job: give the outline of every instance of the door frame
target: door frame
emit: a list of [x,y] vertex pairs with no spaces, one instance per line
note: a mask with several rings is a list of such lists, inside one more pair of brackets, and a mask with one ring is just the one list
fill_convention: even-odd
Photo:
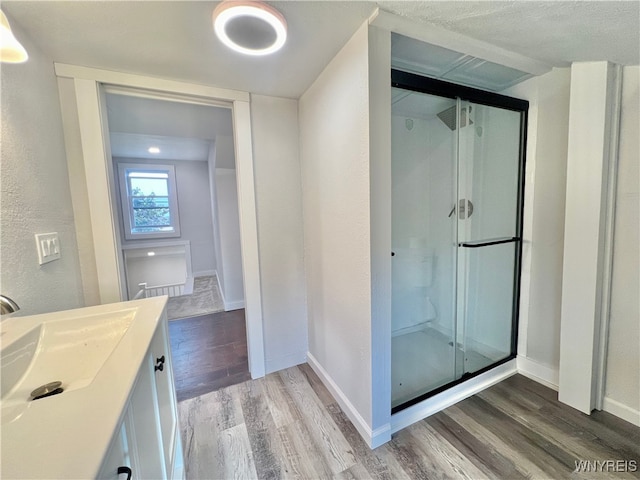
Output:
[[[65,64],[55,63],[55,74],[60,79],[71,80],[73,93],[60,87],[61,103],[74,102],[75,109],[63,109],[63,123],[67,150],[76,153],[68,155],[76,171],[84,170],[84,179],[79,175],[70,175],[74,213],[88,211],[90,220],[85,221],[85,240],[78,246],[95,259],[95,268],[82,268],[82,282],[96,287],[99,303],[121,302],[127,298],[121,278],[123,263],[118,247],[119,225],[111,207],[114,196],[113,186],[109,179],[111,165],[106,118],[103,85],[143,90],[152,95],[180,97],[186,100],[223,103],[231,106],[234,135],[242,259],[249,368],[253,379],[265,376],[265,355],[255,192],[249,93],[240,91]],[[73,98],[62,98],[65,93]]]

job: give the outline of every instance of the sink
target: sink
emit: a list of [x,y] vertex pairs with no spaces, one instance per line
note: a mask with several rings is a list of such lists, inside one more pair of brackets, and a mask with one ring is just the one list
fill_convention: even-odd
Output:
[[[149,381],[155,378],[150,351],[152,340],[160,322],[166,322],[166,305],[168,297],[163,296],[28,316],[7,318],[0,322],[0,443],[2,447],[2,460],[0,464],[0,478],[96,478],[108,452],[109,446],[121,430],[124,413],[140,372],[144,367]],[[40,386],[47,386],[37,394],[47,395],[34,400],[30,394]],[[57,381],[61,382],[62,393],[57,394],[57,385],[49,385]]]
[[[136,309],[132,308],[105,313],[80,316],[73,318],[44,317],[41,323],[16,338],[1,349],[1,373],[2,423],[10,422],[18,418],[32,403],[30,394],[34,389],[54,381],[61,381],[65,393],[84,388],[91,383],[125,334],[136,315]],[[19,325],[21,318],[16,318],[13,325]]]
[[3,398],[12,390],[15,385],[26,372],[34,357],[39,343],[42,326],[41,324],[20,337],[15,341],[5,348],[3,348],[0,363],[1,367],[0,378],[0,387],[1,397]]

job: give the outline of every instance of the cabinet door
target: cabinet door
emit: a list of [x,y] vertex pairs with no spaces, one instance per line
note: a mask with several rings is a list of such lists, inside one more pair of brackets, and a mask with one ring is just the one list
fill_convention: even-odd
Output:
[[104,461],[100,472],[97,478],[101,480],[118,480],[126,478],[126,474],[118,475],[119,468],[124,467],[132,468],[132,462],[126,430],[124,422],[113,440],[110,448]]
[[174,387],[170,347],[169,346],[166,320],[162,319],[156,331],[150,350],[154,363],[154,376],[157,405],[164,454],[166,471],[172,472],[172,464],[174,456],[175,442],[177,435],[176,403]]
[[155,396],[154,363],[150,352],[142,366],[130,400],[130,408],[133,428],[130,434],[132,438],[131,442],[135,445],[135,456],[137,460],[137,470],[135,478],[148,479],[160,479],[167,478],[163,453],[163,449],[157,423],[158,411]]

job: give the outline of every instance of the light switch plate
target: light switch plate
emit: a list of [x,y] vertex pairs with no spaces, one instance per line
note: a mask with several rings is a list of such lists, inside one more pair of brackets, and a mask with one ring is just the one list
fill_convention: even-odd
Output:
[[59,237],[57,232],[51,232],[53,233],[36,234],[35,237],[37,248],[39,264],[42,265],[61,258]]

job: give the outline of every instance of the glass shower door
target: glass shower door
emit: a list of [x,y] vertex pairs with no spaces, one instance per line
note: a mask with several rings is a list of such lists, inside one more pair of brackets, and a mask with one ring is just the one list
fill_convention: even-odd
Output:
[[456,200],[457,171],[455,159],[457,154],[456,100],[407,90],[393,88],[392,93],[392,365],[392,406],[395,407],[456,380],[456,356],[454,347],[456,307],[455,303],[456,239],[456,222],[452,210]]
[[519,257],[520,240],[519,236],[520,148],[521,112],[461,101],[460,108],[458,175],[458,219],[457,342],[461,359],[457,364],[460,377],[474,373],[510,356],[512,351],[516,275],[516,262]]
[[[526,109],[516,98],[493,104],[500,107],[422,92],[425,81],[419,76],[404,88],[392,88],[392,159],[391,163],[392,217],[392,289],[391,293],[392,327],[391,356],[392,414],[512,357],[515,351],[521,228],[523,154],[524,145],[522,135]],[[450,94],[454,87],[429,80],[436,91]],[[482,95],[471,98],[485,101]]]

